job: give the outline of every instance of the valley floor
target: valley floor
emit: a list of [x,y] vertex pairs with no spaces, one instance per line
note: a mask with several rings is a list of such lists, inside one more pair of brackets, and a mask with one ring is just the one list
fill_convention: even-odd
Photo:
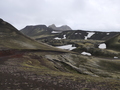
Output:
[[[52,63],[49,60],[45,62],[44,63],[42,56],[46,54],[46,53],[49,54],[53,55],[57,53],[58,54],[62,54],[62,52],[58,52],[32,51],[20,51],[14,50],[12,51],[8,51],[7,50],[7,55],[5,55],[6,52],[1,51],[3,52],[0,55],[0,89],[3,90],[120,90],[120,81],[118,80],[106,78],[98,77],[94,77],[87,75],[80,74],[73,72],[67,72],[58,70],[54,67],[49,66]],[[37,56],[39,53],[39,57]],[[48,67],[47,64],[48,64],[49,64]],[[34,58],[33,56],[34,54]]]

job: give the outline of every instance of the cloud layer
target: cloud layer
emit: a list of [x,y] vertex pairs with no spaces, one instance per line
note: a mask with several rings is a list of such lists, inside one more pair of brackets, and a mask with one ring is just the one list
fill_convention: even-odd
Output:
[[110,31],[119,31],[120,29],[120,0],[0,0],[0,18],[1,18],[9,22],[19,29],[23,28],[27,25],[32,25],[43,24],[47,25],[56,24],[56,26],[64,25],[68,25],[73,29],[95,30]]

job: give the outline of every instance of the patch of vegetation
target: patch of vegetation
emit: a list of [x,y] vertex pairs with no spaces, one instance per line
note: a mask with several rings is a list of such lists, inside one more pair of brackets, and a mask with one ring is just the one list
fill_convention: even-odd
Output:
[[[87,88],[92,89],[94,88],[98,90],[101,90],[101,88],[105,89],[110,89],[119,88],[119,81],[114,79],[111,79],[101,78],[107,76],[103,73],[104,74],[100,73],[102,77],[94,77],[89,75],[79,74],[77,73],[75,69],[71,68],[70,65],[64,62],[64,63],[62,62],[52,61],[44,57],[43,53],[37,52],[22,52],[23,55],[20,57],[15,56],[10,59],[6,60],[6,69],[3,70],[4,72],[7,71],[7,75],[6,73],[4,77],[3,73],[0,74],[2,78],[7,78],[7,84],[2,84],[1,88],[6,87],[8,90],[8,86],[10,89],[13,88],[18,89],[23,88],[28,89],[32,88],[33,89],[39,88],[40,89],[46,89],[47,85],[48,87],[50,84],[51,88],[57,89],[54,87],[58,87],[57,88],[61,85],[64,86],[64,89],[62,88],[60,89],[59,87],[60,90],[69,89],[77,90],[78,88],[85,89]],[[72,63],[73,61],[73,66],[74,65],[78,64],[79,68],[83,68],[84,65],[84,69],[88,70],[90,72],[94,73],[96,72],[98,68],[97,63],[95,63],[101,59],[96,58],[88,57],[80,55],[70,54],[60,54],[61,57],[62,58],[58,60],[66,59],[66,62],[69,62],[68,61]],[[0,79],[1,80],[0,83],[3,83],[4,79]],[[14,70],[12,70],[12,69],[13,66],[16,69]],[[54,57],[55,53],[54,55],[53,53],[51,57]],[[11,73],[9,73],[11,70],[14,71]],[[13,75],[18,75],[17,78]],[[3,66],[2,64],[2,66],[0,65],[1,69]],[[13,82],[16,80],[18,82]],[[75,64],[74,62],[76,62],[76,64]],[[8,76],[11,75],[10,77]],[[27,82],[25,83],[22,82]],[[57,65],[57,69],[56,67]],[[91,68],[91,72],[90,70]],[[95,69],[96,71],[94,71]],[[45,87],[43,87],[44,85]],[[12,65],[11,64],[12,62]]]
[[105,44],[106,43],[107,48],[112,49],[114,49],[118,51],[120,50],[120,34],[118,34],[113,37],[107,40],[106,40]]
[[101,62],[100,60],[98,64],[100,65],[100,66],[108,71],[113,71],[111,72],[120,71],[120,60],[108,60],[104,61],[106,60],[101,60]]
[[81,52],[85,51],[90,53],[94,56],[103,57],[112,57],[113,58],[115,56],[119,57],[120,53],[120,52],[114,50],[108,49],[99,49],[98,46],[101,42],[96,42],[96,44],[94,40],[94,42],[90,42],[86,41],[87,42],[83,41],[85,42],[80,42],[75,44],[75,45],[77,48],[73,50],[73,51],[81,53]]

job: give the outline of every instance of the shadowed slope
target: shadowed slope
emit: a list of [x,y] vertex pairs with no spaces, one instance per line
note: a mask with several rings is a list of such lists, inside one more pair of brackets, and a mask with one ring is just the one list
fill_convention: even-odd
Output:
[[107,48],[112,49],[119,50],[120,52],[120,34],[118,34],[113,37],[109,39],[105,42],[107,47]]

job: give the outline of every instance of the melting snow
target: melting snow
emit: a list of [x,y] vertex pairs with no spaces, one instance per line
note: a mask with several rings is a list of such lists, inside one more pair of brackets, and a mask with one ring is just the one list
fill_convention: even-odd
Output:
[[85,36],[85,40],[87,40],[87,38],[89,37]]
[[83,55],[86,55],[91,56],[91,53],[85,52],[80,53]]
[[94,36],[95,32],[87,32],[88,34],[89,35],[85,36],[85,40],[87,40],[87,38],[90,38],[93,34]]
[[119,57],[114,56],[114,59],[117,59]]
[[53,39],[60,39],[62,38],[56,37]]
[[63,49],[72,50],[76,48],[77,47],[72,47],[72,45],[65,45],[61,46],[57,46],[57,48],[59,48]]
[[66,39],[66,35],[63,35],[63,39]]
[[63,35],[63,38],[56,37],[53,39],[66,39],[66,35]]
[[108,36],[110,33],[107,33]]
[[75,33],[75,35],[77,34],[79,33]]
[[53,33],[58,33],[60,32],[54,31],[50,32]]
[[107,44],[103,43],[99,45],[99,48],[102,49],[106,49],[106,45]]
[[94,32],[88,32],[88,36],[87,37],[89,38],[94,34],[96,33]]

